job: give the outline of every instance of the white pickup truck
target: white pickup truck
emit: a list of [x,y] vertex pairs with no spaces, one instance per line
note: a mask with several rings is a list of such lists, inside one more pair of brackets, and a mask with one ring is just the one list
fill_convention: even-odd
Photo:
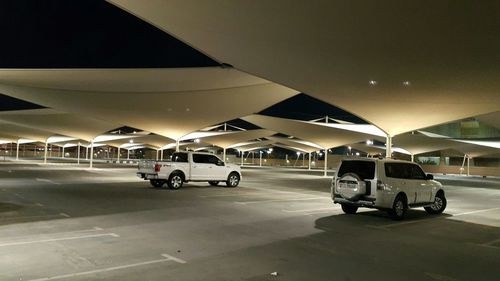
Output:
[[145,180],[149,180],[152,186],[160,188],[166,183],[170,189],[178,189],[182,187],[183,183],[192,181],[195,182],[208,182],[210,185],[215,186],[224,181],[228,187],[237,187],[241,179],[241,171],[239,166],[225,163],[215,155],[209,153],[193,152],[177,152],[172,155],[171,161],[166,162],[150,161],[143,161],[138,164],[138,169],[137,176]]

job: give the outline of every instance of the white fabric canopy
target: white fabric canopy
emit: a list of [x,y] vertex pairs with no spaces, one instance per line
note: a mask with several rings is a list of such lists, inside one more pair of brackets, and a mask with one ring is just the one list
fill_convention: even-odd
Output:
[[[177,140],[196,130],[261,110],[273,104],[297,94],[294,90],[248,75],[233,69],[212,68],[208,67],[190,73],[183,69],[170,69],[155,79],[166,81],[155,89],[151,84],[144,92],[143,86],[150,78],[142,72],[150,73],[149,70],[128,70],[133,74],[127,73],[127,83],[131,89],[124,91],[120,85],[121,80],[115,77],[117,72],[122,74],[125,70],[103,70],[99,72],[100,76],[86,70],[67,70],[71,75],[65,75],[67,71],[41,70],[0,70],[0,92],[12,96],[65,112],[77,113],[87,117],[125,125],[148,131]],[[107,83],[103,83],[108,76],[113,79]],[[177,79],[182,79],[185,83],[176,83]],[[181,75],[192,75],[183,79]],[[174,86],[169,86],[168,82],[172,82]]]
[[108,0],[113,4],[145,20],[221,62],[230,63],[236,68],[308,94],[340,107],[363,118],[392,136],[417,129],[500,110],[500,65],[497,60],[500,43],[497,5],[471,5],[467,2],[429,1],[424,5],[418,1],[356,1],[322,0],[312,3],[300,0],[252,1],[243,0],[219,1],[175,0],[165,1]]

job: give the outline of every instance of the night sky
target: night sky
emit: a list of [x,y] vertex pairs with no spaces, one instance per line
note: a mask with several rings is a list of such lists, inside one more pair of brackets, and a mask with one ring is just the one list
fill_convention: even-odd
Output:
[[[46,0],[42,1],[24,0],[1,0],[0,5],[0,31],[4,42],[0,46],[0,68],[167,68],[190,67],[218,67],[219,63],[144,21],[102,0],[69,1],[65,0]],[[273,116],[309,120],[328,115],[335,118],[362,123],[360,119],[339,109],[304,94],[301,94],[266,109],[260,113]],[[0,110],[33,109],[39,106],[4,96],[0,94]]]

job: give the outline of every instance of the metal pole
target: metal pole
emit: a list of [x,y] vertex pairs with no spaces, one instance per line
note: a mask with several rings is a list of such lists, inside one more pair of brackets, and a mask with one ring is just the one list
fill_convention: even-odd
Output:
[[164,153],[163,148],[160,152],[160,160],[163,161],[163,155]]
[[311,153],[309,153],[308,160],[308,170],[311,170]]
[[19,140],[17,140],[16,156],[16,160],[19,160],[19,147],[20,143],[19,145]]
[[470,165],[470,158],[468,154],[467,156],[467,176],[470,176],[470,169],[469,171]]
[[324,167],[324,176],[327,177],[327,169],[328,153],[328,149],[325,149]]
[[88,152],[89,148],[87,145],[86,150],[86,157],[85,157],[87,161],[88,159]]
[[120,147],[118,147],[117,150],[117,163],[121,162],[120,161]]
[[80,150],[81,146],[80,142],[78,142],[77,153],[77,164],[80,164]]
[[392,156],[392,137],[389,135],[387,135],[386,138],[386,158],[391,158]]
[[226,162],[226,148],[223,148],[223,162]]
[[47,164],[47,158],[48,150],[47,152],[48,148],[48,144],[46,140],[45,144],[44,155],[44,164]]
[[242,150],[241,155],[241,166],[245,165],[244,164],[244,153]]
[[93,154],[94,148],[94,142],[92,139],[90,146],[90,168],[93,168],[93,156],[94,152]]
[[464,174],[463,173],[464,168],[467,155],[465,154],[464,156],[462,165],[460,171],[460,175]]
[[411,162],[414,162],[414,154],[411,154]]
[[65,158],[65,154],[64,156],[65,151],[65,147],[63,145],[62,150],[62,158]]
[[130,149],[127,149],[127,160],[130,160]]
[[260,154],[259,161],[259,166],[262,167],[262,151],[259,151],[259,156]]
[[179,140],[177,140],[176,143],[176,152],[179,152]]

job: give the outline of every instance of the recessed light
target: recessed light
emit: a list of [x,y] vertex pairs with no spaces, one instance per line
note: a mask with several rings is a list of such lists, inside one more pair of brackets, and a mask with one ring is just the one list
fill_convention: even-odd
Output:
[[403,85],[406,86],[410,86],[411,85],[410,81],[403,81]]
[[371,80],[370,79],[369,84],[373,86],[377,85],[377,81],[373,80]]

